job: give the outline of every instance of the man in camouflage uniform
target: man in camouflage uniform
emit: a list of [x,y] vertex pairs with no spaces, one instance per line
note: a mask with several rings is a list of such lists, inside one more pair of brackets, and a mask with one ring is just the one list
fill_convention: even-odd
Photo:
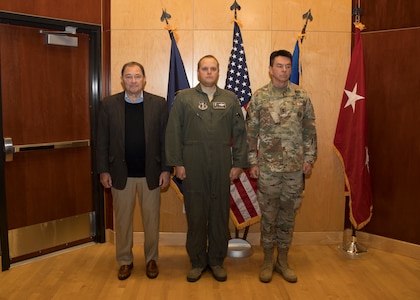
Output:
[[[271,53],[269,71],[271,78],[271,82],[257,90],[253,95],[247,112],[247,135],[249,150],[250,176],[258,179],[258,200],[262,212],[261,227],[261,242],[264,252],[264,262],[259,275],[260,281],[267,283],[272,279],[273,269],[280,274],[289,282],[297,282],[297,276],[288,266],[287,257],[292,238],[296,213],[301,203],[304,180],[303,174],[310,175],[317,152],[317,142],[314,111],[309,97],[305,90],[289,81],[292,68],[292,54],[285,50],[279,50]],[[275,245],[279,251],[275,266],[273,266],[273,256]]]

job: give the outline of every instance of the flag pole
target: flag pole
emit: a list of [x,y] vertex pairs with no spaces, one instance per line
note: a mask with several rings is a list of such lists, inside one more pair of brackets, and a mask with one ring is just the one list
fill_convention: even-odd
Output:
[[[241,7],[237,2],[236,0],[235,0],[233,4],[231,5],[230,10],[233,10],[234,12],[234,18],[236,22],[237,20],[237,10],[240,10],[241,8]],[[242,239],[246,241],[247,236],[249,229],[249,225],[245,227],[244,232]],[[239,237],[239,231],[236,227],[235,229],[235,239],[238,239]]]
[[310,9],[304,14],[303,14],[302,18],[305,19],[305,22],[301,32],[301,40],[300,42],[302,43],[306,33],[306,29],[308,22],[313,20],[313,15],[312,17],[311,9]]
[[166,23],[165,29],[167,29],[170,37],[171,42],[171,46],[169,68],[168,88],[167,93],[167,99],[168,111],[172,110],[171,109],[177,93],[178,92],[183,89],[190,88],[190,86],[180,52],[177,45],[177,39],[176,28],[170,25],[168,21],[172,16],[165,10],[167,9],[162,9],[161,21]]
[[[342,248],[345,252],[349,254],[354,255],[362,253],[367,252],[367,248],[359,243],[357,239],[357,230],[353,224],[351,221],[351,240],[349,241],[345,239],[347,239],[345,234],[343,234],[343,243]],[[360,7],[360,0],[358,0],[358,1],[355,8],[353,10],[351,15],[355,17],[355,21],[354,23],[356,27],[361,28],[362,31],[364,27],[365,26],[361,23],[361,19],[362,11]],[[350,195],[347,193],[345,193],[346,205],[348,208],[350,205]]]
[[[249,225],[247,225],[244,230],[244,233],[242,238],[239,237],[239,229],[235,227],[235,238],[231,238],[228,243],[228,252],[227,254],[229,257],[240,258],[248,257],[252,255],[252,248],[250,243],[246,239],[249,229]],[[241,6],[236,1],[230,6],[230,10],[234,11],[234,19],[237,23],[237,11],[241,9]],[[229,234],[230,236],[230,231]]]
[[292,58],[292,72],[290,77],[290,81],[293,83],[301,86],[302,84],[302,71],[301,50],[302,46],[306,33],[306,28],[308,24],[308,22],[313,20],[313,16],[312,15],[311,10],[310,8],[307,12],[302,15],[302,17],[305,21],[305,22],[300,34],[298,35],[294,48]]
[[[346,234],[346,229],[344,230],[343,239],[342,249],[347,253],[353,255],[359,254],[362,253],[367,252],[367,248],[359,243],[357,239],[357,229],[351,223],[351,237],[349,241]],[[345,196],[346,200],[346,206],[350,205],[349,204],[349,196],[347,195]]]

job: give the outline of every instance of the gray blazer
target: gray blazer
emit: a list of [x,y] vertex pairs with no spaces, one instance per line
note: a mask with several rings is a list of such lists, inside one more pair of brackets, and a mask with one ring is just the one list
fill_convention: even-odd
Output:
[[[107,97],[101,102],[97,131],[97,172],[102,173],[107,172],[111,175],[113,187],[117,189],[124,189],[127,179],[127,166],[125,160],[125,108],[124,91],[117,94]],[[156,189],[159,185],[159,177],[162,171],[171,171],[170,167],[166,166],[165,161],[165,133],[168,117],[168,111],[167,104],[164,98],[148,93],[144,91],[144,118],[146,149],[146,178],[149,189]]]

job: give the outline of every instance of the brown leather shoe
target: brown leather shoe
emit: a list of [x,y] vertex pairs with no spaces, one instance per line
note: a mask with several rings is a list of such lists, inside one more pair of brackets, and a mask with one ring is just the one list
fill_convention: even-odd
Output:
[[131,274],[131,272],[133,268],[133,263],[132,263],[128,265],[122,265],[120,268],[118,272],[118,276],[119,280],[124,280],[128,278]]
[[159,273],[158,267],[155,260],[151,260],[147,263],[146,268],[146,274],[148,278],[153,279],[157,277]]

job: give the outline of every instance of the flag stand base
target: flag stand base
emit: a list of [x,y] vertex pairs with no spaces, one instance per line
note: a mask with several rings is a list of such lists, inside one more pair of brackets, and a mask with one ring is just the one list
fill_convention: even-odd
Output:
[[253,252],[252,248],[250,243],[246,241],[246,237],[249,230],[249,226],[247,226],[244,233],[243,238],[239,238],[239,233],[238,229],[235,229],[235,238],[229,240],[228,245],[228,250],[227,255],[228,257],[237,258],[243,258],[251,256]]
[[235,258],[243,258],[251,256],[253,252],[252,249],[251,244],[245,240],[240,238],[233,238],[235,239],[230,239],[228,243],[228,251],[227,255],[230,257]]
[[357,242],[356,232],[353,228],[353,233],[351,239],[351,241],[345,242],[343,242],[343,250],[352,255],[367,252],[367,248]]
[[350,241],[352,242],[343,243],[343,250],[350,254],[357,254],[367,252],[367,248],[356,241]]

